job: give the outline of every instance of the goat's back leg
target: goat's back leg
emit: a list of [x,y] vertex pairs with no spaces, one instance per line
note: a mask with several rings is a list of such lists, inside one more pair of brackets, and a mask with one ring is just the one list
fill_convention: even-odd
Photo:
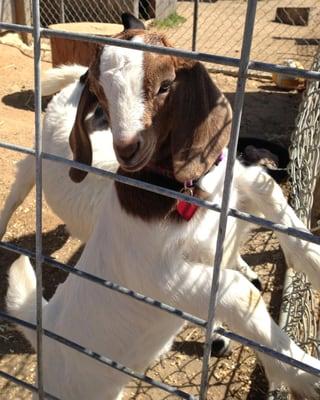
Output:
[[11,187],[10,192],[6,200],[3,208],[0,214],[0,239],[2,238],[6,231],[8,223],[11,217],[14,212],[24,200],[33,187],[35,183],[35,169],[34,158],[32,155],[28,155],[25,159],[21,160],[17,165],[17,169],[15,178],[14,182]]
[[[226,269],[221,271],[217,296],[216,318],[227,324],[232,331],[286,355],[320,370],[320,361],[310,356],[297,346],[275,323],[268,312],[260,293],[242,274],[237,271]],[[320,400],[320,376],[313,375],[269,356],[259,353],[259,357],[265,369],[268,379],[276,384],[285,384],[294,392],[302,397],[311,400]],[[210,295],[213,269],[200,264],[192,266],[188,265],[182,268],[189,269],[188,279],[184,282],[183,289],[179,288],[180,297],[175,298],[175,306],[202,318],[206,320]]]
[[[248,167],[243,174],[237,177],[243,184],[256,210],[263,213],[264,216],[274,222],[309,232],[305,226],[296,215],[294,211],[287,202],[279,185],[264,171],[258,167]],[[320,246],[316,244],[305,241],[299,238],[276,232],[278,238],[286,259],[288,265],[299,271],[305,272],[308,276],[315,288],[320,288]]]
[[[267,310],[264,302],[259,292],[252,286],[240,275],[235,272],[233,276],[226,274],[222,277],[218,297],[217,315],[221,320],[224,315],[224,320],[227,324],[234,332],[270,347],[283,354],[314,367],[320,369],[320,361],[308,355],[295,344],[275,323],[271,318]],[[261,353],[257,353],[265,369],[269,382],[282,383],[289,386],[292,391],[303,397],[310,399],[320,399],[320,378],[290,366],[280,361],[271,358]]]

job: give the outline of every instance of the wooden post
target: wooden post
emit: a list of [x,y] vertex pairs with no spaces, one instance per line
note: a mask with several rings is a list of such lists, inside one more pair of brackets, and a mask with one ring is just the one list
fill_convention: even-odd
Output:
[[[52,63],[53,67],[64,64],[79,64],[87,66],[90,64],[94,56],[97,45],[94,43],[63,38],[51,37],[50,39],[51,43]],[[49,25],[49,29],[61,30],[69,32],[73,32],[89,34],[93,34],[101,36],[112,36],[119,33],[123,30],[123,26],[119,24],[98,23],[92,22],[82,22],[78,23],[70,23]]]
[[275,22],[291,25],[298,26],[308,26],[310,7],[277,7],[276,11]]
[[[31,17],[30,2],[27,0],[15,0],[15,22],[18,24],[27,25],[31,25],[32,21],[31,22]],[[28,45],[32,44],[32,36],[30,33],[22,32],[20,34],[22,41]]]

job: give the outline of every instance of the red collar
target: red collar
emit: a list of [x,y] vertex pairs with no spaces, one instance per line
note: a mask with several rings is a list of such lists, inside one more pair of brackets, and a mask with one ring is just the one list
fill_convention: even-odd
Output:
[[[184,220],[189,221],[194,215],[199,207],[186,201],[182,200],[177,200],[176,209],[177,212]],[[166,176],[166,177],[174,179],[174,176],[172,172],[161,167],[153,165],[149,165],[148,168],[152,171],[159,174]],[[194,180],[184,181],[184,186],[181,192],[193,196],[194,187],[196,183]],[[223,153],[221,153],[214,165],[218,165],[224,158]]]
[[[198,208],[198,206],[182,200],[177,200],[176,210],[181,217],[185,220],[188,221],[193,217],[196,212]],[[194,184],[194,183],[191,179],[190,181],[186,181],[184,184],[184,189],[183,187],[182,192],[190,195],[193,196]],[[223,159],[224,157],[222,152],[214,164],[214,165],[218,165]]]

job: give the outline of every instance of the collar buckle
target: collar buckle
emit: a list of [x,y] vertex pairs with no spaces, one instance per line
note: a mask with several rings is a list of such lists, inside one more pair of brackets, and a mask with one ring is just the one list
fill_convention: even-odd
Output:
[[192,196],[193,196],[194,190],[194,185],[193,180],[189,180],[184,182],[184,186],[181,190],[180,192],[187,195]]

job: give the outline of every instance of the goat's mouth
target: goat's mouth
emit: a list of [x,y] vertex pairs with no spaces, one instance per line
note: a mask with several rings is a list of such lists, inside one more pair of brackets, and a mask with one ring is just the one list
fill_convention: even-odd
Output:
[[151,140],[146,141],[141,141],[137,142],[134,146],[130,146],[130,148],[120,151],[115,146],[115,151],[117,159],[122,169],[128,172],[135,172],[140,170],[144,168],[149,162],[154,152],[155,148],[155,142]]

